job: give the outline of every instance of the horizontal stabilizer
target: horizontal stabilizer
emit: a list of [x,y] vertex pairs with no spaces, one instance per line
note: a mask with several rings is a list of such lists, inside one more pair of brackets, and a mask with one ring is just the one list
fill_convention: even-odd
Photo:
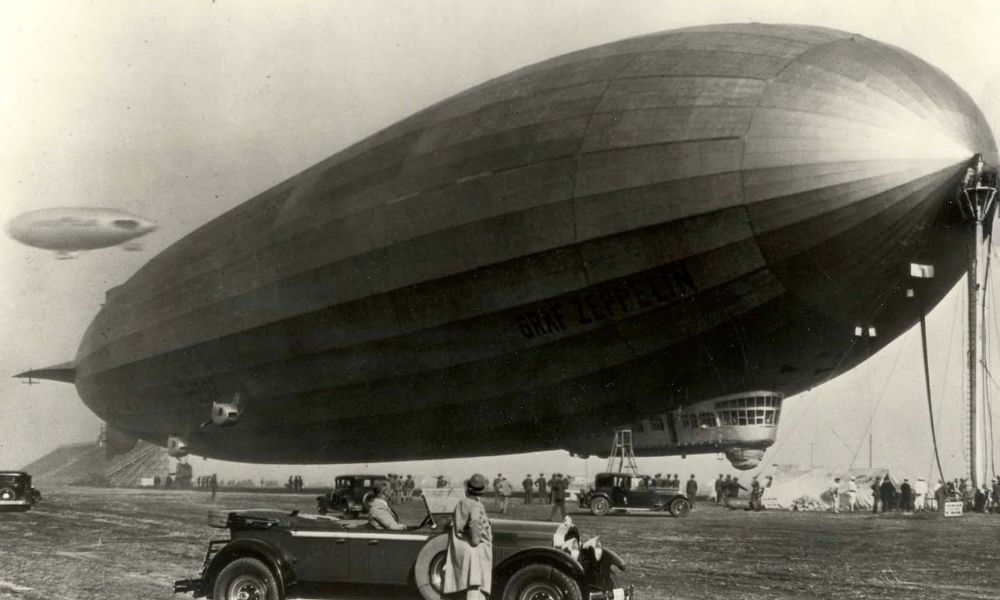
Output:
[[25,378],[30,379],[34,378],[65,382],[70,383],[75,383],[76,371],[75,362],[71,361],[43,368],[37,369],[33,369],[13,376],[16,378]]

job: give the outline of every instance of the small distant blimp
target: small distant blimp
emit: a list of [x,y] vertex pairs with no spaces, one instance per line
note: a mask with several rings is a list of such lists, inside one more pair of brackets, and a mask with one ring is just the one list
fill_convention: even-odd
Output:
[[94,207],[62,207],[43,209],[24,213],[9,222],[6,229],[10,237],[29,246],[56,251],[59,259],[75,258],[78,252],[121,245],[128,251],[141,250],[141,245],[134,240],[156,229],[155,223],[143,218],[117,209]]

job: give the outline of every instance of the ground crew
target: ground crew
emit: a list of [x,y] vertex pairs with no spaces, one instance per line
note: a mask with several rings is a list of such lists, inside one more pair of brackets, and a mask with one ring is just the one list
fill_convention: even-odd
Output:
[[535,483],[537,488],[537,492],[541,503],[544,504],[548,504],[549,500],[547,492],[547,482],[544,474],[540,474]]
[[912,489],[908,480],[904,478],[904,480],[900,487],[900,512],[907,512],[913,510],[912,501]]
[[560,474],[556,473],[551,481],[552,509],[550,515],[552,521],[557,511],[560,513],[559,523],[565,519],[565,504],[566,488],[569,482],[562,478]]
[[848,507],[850,512],[854,512],[857,505],[857,486],[855,478],[853,476],[849,479],[847,491],[848,497]]
[[532,500],[533,482],[531,474],[528,474],[522,482],[522,486],[524,491],[524,504],[531,504]]
[[[881,477],[877,476],[870,489],[872,490],[872,503],[873,513],[878,513],[879,511],[880,498],[881,492],[880,493],[881,483]],[[883,510],[884,512],[884,505]]]
[[915,498],[915,503],[914,510],[923,511],[926,507],[926,499],[928,488],[926,481],[922,478],[918,478],[913,486],[913,490]]
[[835,514],[839,513],[840,497],[840,478],[836,477],[829,491],[832,497],[832,509]]
[[695,501],[695,497],[698,489],[698,485],[694,474],[692,474],[686,484],[686,494],[691,505],[693,508]]
[[500,514],[506,514],[507,511],[509,498],[512,493],[513,489],[511,485],[506,478],[501,475],[497,492],[498,494]]
[[714,483],[716,505],[722,504],[723,499],[724,487],[724,481],[723,476],[721,473],[718,478]]

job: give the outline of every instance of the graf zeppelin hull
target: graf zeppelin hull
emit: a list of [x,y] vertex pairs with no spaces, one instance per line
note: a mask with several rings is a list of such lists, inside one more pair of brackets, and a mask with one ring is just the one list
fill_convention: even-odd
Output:
[[[725,25],[658,33],[575,52],[502,76],[417,113],[244,203],[174,244],[109,295],[77,354],[76,384],[84,401],[108,423],[162,443],[168,433],[184,435],[195,454],[259,462],[324,462],[476,455],[555,448],[580,431],[658,414],[671,407],[750,388],[795,394],[850,368],[914,324],[918,312],[905,295],[910,261],[935,263],[938,275],[918,290],[927,306],[935,304],[963,272],[962,226],[952,201],[958,181],[975,152],[997,163],[994,140],[977,106],[945,74],[898,48],[833,30],[797,26]],[[250,400],[236,427],[199,429],[214,402],[240,391]],[[876,327],[879,335],[861,349],[853,333],[857,325]]]

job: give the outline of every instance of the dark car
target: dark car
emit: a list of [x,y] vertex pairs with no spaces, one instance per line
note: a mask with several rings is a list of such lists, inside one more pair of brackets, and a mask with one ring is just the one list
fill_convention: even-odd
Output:
[[595,515],[605,515],[612,511],[668,511],[673,517],[685,517],[690,512],[691,502],[677,487],[660,487],[653,485],[651,477],[624,473],[600,473],[595,476],[594,486],[581,494],[578,501],[581,508],[588,509]]
[[336,477],[334,489],[327,493],[317,497],[317,510],[321,516],[331,512],[339,512],[348,518],[354,518],[363,513],[367,513],[375,494],[375,487],[378,482],[388,480],[387,476],[377,475],[345,475]]
[[[425,498],[426,516],[421,524],[401,531],[373,529],[364,521],[273,511],[235,511],[220,515],[214,526],[229,528],[230,539],[210,541],[199,577],[174,582],[175,593],[192,592],[196,598],[205,596],[228,600],[243,598],[282,600],[289,591],[346,588],[387,596],[411,591],[428,600],[440,600],[451,514],[432,508]],[[559,526],[550,523],[492,520],[494,569],[492,597],[504,600],[569,600],[632,599],[633,589],[615,588],[612,566],[624,571],[624,563],[616,553],[602,547],[597,537],[583,542],[576,527],[569,521]]]
[[41,501],[41,493],[32,486],[31,476],[25,472],[15,471],[0,471],[0,511],[27,511],[35,504]]

